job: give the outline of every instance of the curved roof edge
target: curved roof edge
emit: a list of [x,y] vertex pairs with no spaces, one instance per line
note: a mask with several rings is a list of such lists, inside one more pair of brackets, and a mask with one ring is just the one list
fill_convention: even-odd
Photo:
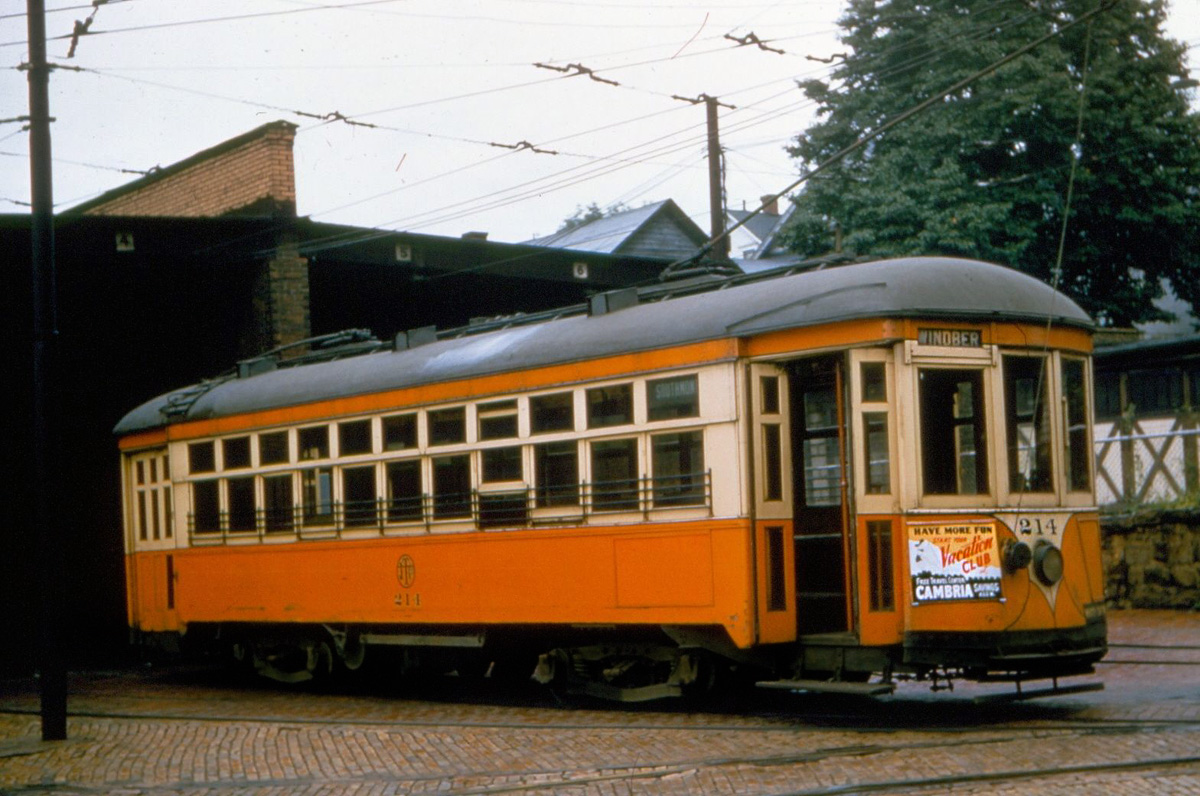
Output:
[[599,315],[576,315],[442,339],[418,347],[280,369],[244,378],[205,382],[156,397],[128,413],[113,430],[119,435],[154,429],[176,422],[206,419],[398,389],[732,337],[744,337],[773,331],[874,317],[924,317],[983,321],[1000,317],[1091,329],[1092,321],[1073,301],[1036,279],[1014,269],[973,260],[936,257],[916,257],[854,264],[817,271],[788,272],[743,282],[735,280],[705,290],[654,301]]

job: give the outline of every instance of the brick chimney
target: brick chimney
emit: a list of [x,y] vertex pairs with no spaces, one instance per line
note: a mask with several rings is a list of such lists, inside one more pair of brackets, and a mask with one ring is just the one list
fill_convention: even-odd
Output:
[[763,213],[771,215],[779,215],[778,200],[775,195],[765,195],[760,197],[760,205],[764,206]]

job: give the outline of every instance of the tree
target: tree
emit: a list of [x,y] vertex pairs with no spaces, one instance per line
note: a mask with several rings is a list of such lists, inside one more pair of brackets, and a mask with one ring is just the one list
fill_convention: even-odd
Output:
[[622,212],[628,208],[622,203],[618,203],[605,209],[600,207],[597,203],[592,202],[585,208],[577,205],[575,212],[561,223],[555,234],[562,233],[599,219]]
[[1200,116],[1189,109],[1185,46],[1164,37],[1165,0],[1121,0],[1088,22],[1063,30],[1069,21],[1098,6],[1095,0],[852,0],[840,23],[849,53],[833,71],[830,84],[812,80],[801,85],[824,119],[799,136],[789,151],[809,169],[893,117],[1049,32],[1062,31],[1046,43],[891,130],[807,182],[798,198],[790,240],[794,249],[810,256],[825,253],[837,245],[860,255],[944,254],[975,257],[1007,264],[1051,282],[1058,253],[1073,158],[1077,158],[1059,286],[1104,325],[1120,325],[1168,317],[1152,304],[1167,279],[1180,297],[1200,309]]

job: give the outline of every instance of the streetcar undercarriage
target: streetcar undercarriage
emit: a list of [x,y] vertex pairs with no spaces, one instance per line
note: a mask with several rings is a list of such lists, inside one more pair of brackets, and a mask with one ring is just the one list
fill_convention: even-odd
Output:
[[[1102,618],[1074,630],[1015,633],[911,633],[903,645],[868,647],[856,644],[850,634],[824,634],[805,637],[799,642],[738,651],[717,628],[646,627],[628,628],[567,628],[550,641],[546,628],[458,628],[242,625],[193,625],[185,636],[169,633],[137,634],[136,642],[166,650],[221,651],[241,669],[281,683],[300,684],[355,673],[367,663],[397,678],[415,671],[483,678],[503,673],[516,679],[529,679],[561,691],[615,701],[630,702],[703,695],[734,679],[766,689],[879,696],[892,693],[900,681],[927,682],[933,691],[952,690],[955,680],[1015,684],[1016,693],[998,698],[1026,698],[1100,688],[1100,683],[1059,689],[1058,679],[1089,674],[1105,651],[1105,624]],[[1052,689],[1029,692],[1023,684],[1052,679]]]

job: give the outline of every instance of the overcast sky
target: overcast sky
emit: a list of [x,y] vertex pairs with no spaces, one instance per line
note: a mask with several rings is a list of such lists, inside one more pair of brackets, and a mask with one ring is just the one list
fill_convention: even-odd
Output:
[[[721,136],[727,159],[726,191],[729,207],[754,206],[761,195],[782,191],[797,174],[783,147],[812,121],[812,107],[795,86],[797,80],[823,76],[829,67],[819,60],[840,51],[834,25],[845,4],[840,0],[641,0],[328,0],[113,0],[94,8],[85,0],[46,0],[50,60],[85,71],[56,70],[51,79],[55,203],[60,210],[272,120],[299,124],[295,147],[299,214],[321,221],[447,235],[486,230],[493,240],[516,241],[551,233],[565,217],[590,203],[634,206],[671,197],[705,230],[709,228],[703,106],[680,101],[707,93],[734,107],[721,109]],[[17,67],[27,59],[25,0],[0,0],[0,175],[0,213],[29,212],[28,137],[13,118],[28,114],[27,78]],[[1167,34],[1190,45],[1193,68],[1200,40],[1200,0],[1174,0]],[[72,29],[91,15],[95,18],[69,58]],[[592,70],[593,77],[535,66],[564,67],[573,64]],[[508,149],[524,141],[541,151]],[[358,124],[320,118],[336,113]]]

